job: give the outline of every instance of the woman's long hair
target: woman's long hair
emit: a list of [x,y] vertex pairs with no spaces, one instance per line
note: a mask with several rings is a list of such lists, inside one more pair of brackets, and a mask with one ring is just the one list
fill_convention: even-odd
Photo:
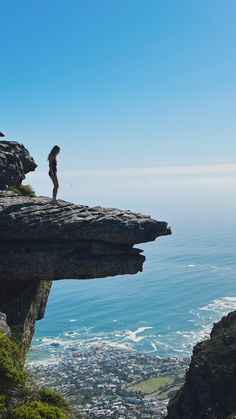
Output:
[[60,151],[60,147],[57,145],[55,145],[50,152],[48,156],[48,160],[53,156],[55,157]]

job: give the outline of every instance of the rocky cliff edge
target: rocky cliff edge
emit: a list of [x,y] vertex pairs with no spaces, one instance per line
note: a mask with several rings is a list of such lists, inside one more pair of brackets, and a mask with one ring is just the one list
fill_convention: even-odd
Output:
[[90,207],[82,205],[77,205],[60,200],[57,205],[51,203],[49,198],[42,197],[32,198],[17,196],[10,192],[1,191],[0,196],[0,279],[6,281],[35,281],[71,278],[83,279],[110,276],[121,274],[133,274],[142,270],[142,266],[145,259],[140,250],[133,247],[137,243],[152,241],[160,236],[172,234],[166,222],[154,220],[151,217],[129,211],[122,211],[114,208]]
[[214,325],[209,339],[199,343],[195,346],[189,368],[186,374],[185,384],[170,402],[168,409],[167,419],[236,419],[236,310],[227,316],[223,317],[220,322]]

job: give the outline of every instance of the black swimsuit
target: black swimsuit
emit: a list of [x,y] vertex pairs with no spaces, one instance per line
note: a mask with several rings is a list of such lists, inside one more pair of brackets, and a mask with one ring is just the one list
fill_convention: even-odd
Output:
[[48,173],[50,177],[56,175],[57,173],[57,162],[55,158],[52,162],[51,167]]

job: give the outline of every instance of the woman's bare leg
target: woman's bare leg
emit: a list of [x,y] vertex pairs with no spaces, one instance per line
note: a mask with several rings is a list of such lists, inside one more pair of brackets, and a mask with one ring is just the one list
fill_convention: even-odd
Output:
[[59,189],[59,184],[58,179],[56,173],[55,175],[51,175],[51,178],[54,186],[53,189],[53,201],[56,201],[58,189]]

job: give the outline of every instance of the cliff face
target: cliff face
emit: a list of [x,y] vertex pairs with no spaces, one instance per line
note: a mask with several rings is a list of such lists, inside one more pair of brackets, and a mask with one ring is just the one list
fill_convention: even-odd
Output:
[[15,339],[20,342],[24,351],[27,351],[30,345],[34,333],[36,320],[39,320],[43,318],[47,302],[51,287],[51,282],[47,282],[43,281],[39,282],[23,282],[23,283],[16,281],[7,282],[1,281],[0,286],[1,291],[0,298],[0,311],[4,312],[7,319],[8,324]]
[[170,401],[167,418],[172,419],[232,419],[236,417],[236,310],[227,316],[222,318],[220,322],[214,325],[209,339],[197,344],[194,349],[189,369],[186,374],[185,384],[172,400]]

